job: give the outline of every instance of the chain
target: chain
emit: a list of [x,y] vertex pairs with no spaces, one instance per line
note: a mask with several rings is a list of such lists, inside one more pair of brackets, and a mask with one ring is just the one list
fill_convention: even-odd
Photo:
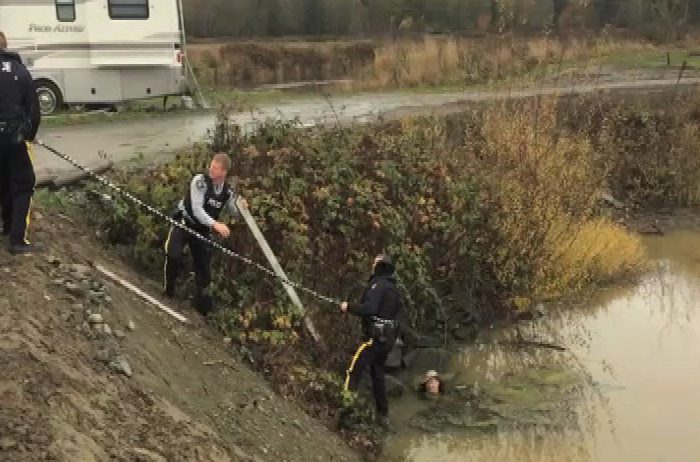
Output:
[[298,283],[279,276],[268,268],[236,252],[201,234],[181,223],[159,210],[143,201],[124,189],[112,183],[104,177],[94,172],[90,169],[80,164],[71,157],[47,145],[42,141],[37,139],[33,142],[40,146],[84,172],[105,186],[113,190],[133,203],[143,208],[153,215],[166,221],[171,225],[179,228],[200,240],[206,243],[227,256],[241,261],[248,265],[253,267],[270,277],[280,280],[281,283],[289,285],[319,300],[337,305],[341,302],[337,300],[319,293]]

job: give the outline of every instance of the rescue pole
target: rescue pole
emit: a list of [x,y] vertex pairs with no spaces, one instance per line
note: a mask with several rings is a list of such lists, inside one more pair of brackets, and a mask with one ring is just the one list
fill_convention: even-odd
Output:
[[306,328],[316,342],[321,344],[321,338],[312,321],[308,315],[294,287],[286,282],[288,279],[283,269],[257,224],[255,220],[247,208],[243,207],[241,203],[241,197],[239,196],[236,203],[238,209],[240,213],[264,254],[277,277],[281,282],[296,309],[298,315],[302,317]]

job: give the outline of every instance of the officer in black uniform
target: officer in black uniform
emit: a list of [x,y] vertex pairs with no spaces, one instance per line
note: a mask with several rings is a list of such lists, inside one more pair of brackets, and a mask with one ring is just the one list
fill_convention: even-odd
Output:
[[[207,173],[195,175],[191,182],[189,190],[184,199],[179,202],[174,218],[205,237],[209,237],[212,231],[225,238],[231,234],[228,225],[218,221],[222,211],[225,207],[233,217],[237,217],[239,213],[236,203],[238,197],[226,180],[232,162],[226,154],[218,153],[213,157]],[[178,227],[172,226],[165,244],[166,260],[164,274],[164,292],[169,298],[174,296],[177,277],[181,269],[184,246],[188,245],[192,255],[195,277],[195,287],[194,306],[204,316],[213,310],[213,302],[210,291],[211,275],[210,271],[211,247],[191,234]],[[241,204],[247,208],[247,202],[241,198]]]
[[5,36],[0,31],[0,204],[3,235],[9,236],[9,249],[12,254],[28,253],[41,250],[40,246],[31,244],[26,237],[29,220],[31,199],[33,195],[35,184],[35,176],[30,155],[29,141],[33,141],[40,125],[40,107],[33,79],[17,54],[6,51],[7,43]]
[[392,259],[387,255],[380,255],[375,258],[372,275],[359,304],[344,302],[340,305],[343,313],[349,312],[362,318],[363,340],[352,359],[346,374],[344,392],[355,392],[359,385],[364,370],[369,366],[374,398],[378,415],[383,426],[388,426],[388,404],[385,385],[385,363],[399,333],[398,318],[402,306],[394,275],[395,267]]

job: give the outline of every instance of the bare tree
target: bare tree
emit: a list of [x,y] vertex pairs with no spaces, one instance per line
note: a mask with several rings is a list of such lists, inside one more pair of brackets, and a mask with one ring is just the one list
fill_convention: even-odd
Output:
[[689,0],[649,0],[649,5],[653,23],[655,26],[655,32],[656,38],[669,43],[679,38],[683,29],[688,22],[689,6]]
[[495,30],[499,28],[500,14],[498,0],[491,0],[490,2],[491,28]]
[[552,8],[553,14],[552,19],[552,23],[555,33],[559,33],[560,27],[560,19],[565,9],[569,4],[569,0],[552,0]]

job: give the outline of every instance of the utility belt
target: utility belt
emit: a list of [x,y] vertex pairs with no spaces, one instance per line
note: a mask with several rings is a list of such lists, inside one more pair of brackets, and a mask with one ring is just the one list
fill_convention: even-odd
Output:
[[0,118],[0,142],[4,144],[20,144],[25,141],[25,137],[24,133],[26,128],[26,124],[20,120],[12,119],[6,119]]
[[370,318],[371,324],[371,337],[381,343],[391,342],[395,341],[398,333],[398,329],[399,325],[397,320],[387,320],[374,316]]
[[176,206],[171,215],[172,219],[178,222],[181,222],[194,231],[206,237],[210,235],[211,231],[208,227],[204,226],[190,218],[187,213],[186,213],[177,206]]

